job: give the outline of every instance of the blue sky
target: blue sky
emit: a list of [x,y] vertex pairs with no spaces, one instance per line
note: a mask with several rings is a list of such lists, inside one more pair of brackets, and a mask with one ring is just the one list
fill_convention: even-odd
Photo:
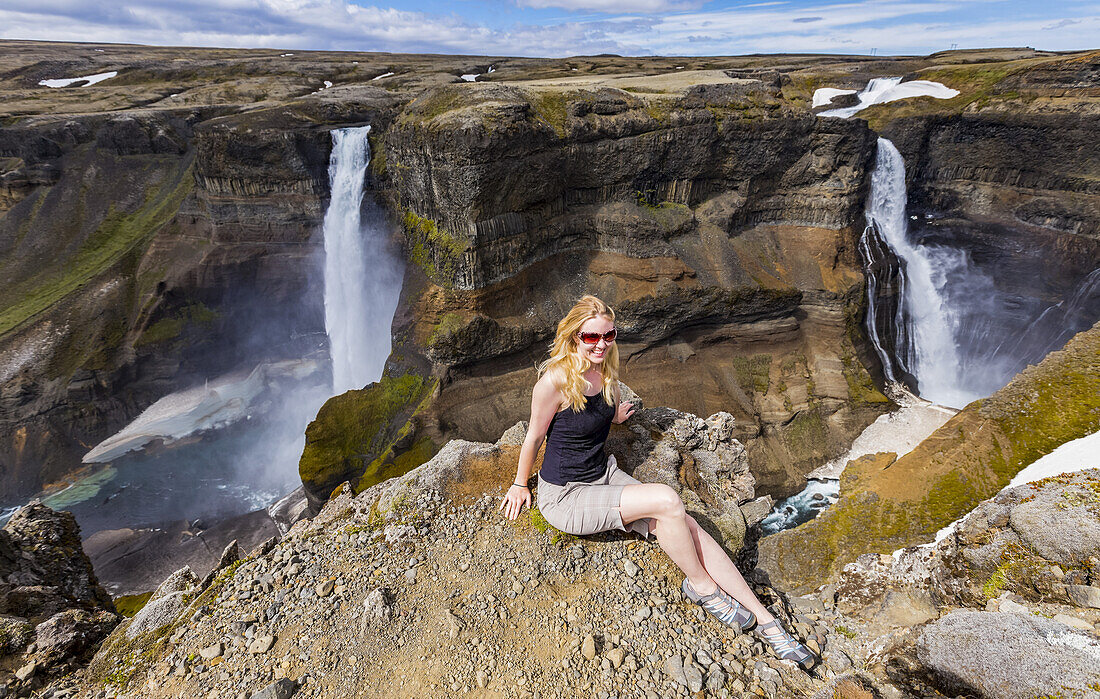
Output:
[[788,52],[923,54],[950,48],[1025,46],[1051,50],[1098,48],[1100,5],[1094,0],[1039,2],[1016,0],[763,0],[639,0],[629,3],[603,0],[407,0],[400,2],[349,0],[0,0],[0,36],[7,38],[126,42],[167,45],[394,51],[537,56],[561,56],[607,52],[628,55],[717,55]]

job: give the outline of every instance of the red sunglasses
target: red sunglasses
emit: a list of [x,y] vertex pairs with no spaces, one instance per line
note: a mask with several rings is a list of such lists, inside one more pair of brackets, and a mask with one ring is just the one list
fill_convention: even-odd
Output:
[[596,345],[601,338],[609,344],[615,341],[617,334],[617,330],[613,328],[607,332],[603,334],[592,332],[582,332],[578,333],[581,342],[587,345]]

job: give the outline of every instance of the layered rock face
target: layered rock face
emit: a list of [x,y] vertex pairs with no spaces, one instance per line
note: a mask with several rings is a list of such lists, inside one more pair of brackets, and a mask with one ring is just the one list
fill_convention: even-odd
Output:
[[[593,292],[617,309],[623,376],[642,397],[701,414],[729,410],[763,490],[776,494],[798,490],[808,466],[829,457],[888,405],[863,367],[858,327],[861,276],[855,247],[875,137],[861,122],[820,121],[791,107],[775,84],[723,77],[724,82],[666,96],[632,94],[618,90],[547,90],[490,85],[434,90],[411,103],[382,137],[375,167],[383,193],[402,217],[411,269],[395,324],[396,356],[388,374],[430,372],[439,379],[439,394],[409,429],[440,444],[453,435],[484,440],[527,414],[536,366],[558,320],[580,295]],[[306,477],[307,489],[320,499],[336,477],[314,484]]]
[[210,377],[264,360],[298,356],[324,346],[315,235],[324,210],[328,133],[265,122],[259,115],[243,122],[208,110],[155,112],[139,117],[122,115],[33,120],[0,129],[0,152],[9,158],[8,181],[27,184],[0,220],[3,275],[14,282],[1,292],[4,310],[0,325],[0,422],[5,436],[0,444],[0,498],[26,495],[74,470],[89,447],[123,426],[157,398]]

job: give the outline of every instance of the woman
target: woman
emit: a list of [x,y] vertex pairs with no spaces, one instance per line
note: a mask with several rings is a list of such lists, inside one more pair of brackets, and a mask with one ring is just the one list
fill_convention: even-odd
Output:
[[540,376],[533,390],[531,419],[521,451],[516,476],[500,506],[508,518],[515,519],[524,505],[531,506],[531,493],[526,483],[544,438],[547,442],[538,485],[540,510],[549,523],[568,534],[585,535],[612,529],[633,530],[646,537],[654,533],[660,546],[686,575],[682,587],[685,596],[737,631],[754,627],[780,658],[793,661],[808,671],[818,659],[783,629],[778,620],[761,604],[723,549],[688,515],[676,491],[663,484],[643,484],[618,468],[614,456],[607,456],[603,447],[612,422],[621,424],[635,412],[632,404],[619,402],[615,315],[611,308],[594,296],[583,296],[559,323],[549,358],[539,368]]

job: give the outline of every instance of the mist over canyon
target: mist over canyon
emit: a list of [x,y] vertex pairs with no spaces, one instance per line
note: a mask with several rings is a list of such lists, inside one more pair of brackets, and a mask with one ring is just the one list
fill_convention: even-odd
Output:
[[[837,613],[868,620],[868,649],[886,608],[903,593],[844,589],[846,565],[925,542],[997,494],[1026,466],[1100,428],[1095,325],[1100,318],[1099,53],[997,49],[905,57],[794,56],[536,59],[0,42],[0,469],[0,501],[9,516],[32,497],[74,514],[98,581],[113,595],[148,592],[185,563],[197,574],[157,593],[212,605],[237,564],[218,554],[235,539],[262,595],[265,572],[311,556],[294,537],[335,535],[335,508],[354,513],[336,548],[404,519],[395,487],[428,509],[453,501],[476,537],[486,494],[514,463],[514,425],[528,417],[531,387],[558,318],[585,292],[616,308],[623,381],[646,409],[609,443],[626,469],[673,484],[783,609],[815,616],[803,632],[836,639]],[[870,691],[922,697],[957,686],[981,696],[1006,696],[942,674],[904,638],[887,661],[864,654]],[[1070,588],[1100,586],[1095,563],[1041,552],[1037,565],[1060,567],[1066,582],[1042,582],[1042,603],[1075,606]],[[978,601],[957,586],[919,607],[915,629]],[[813,686],[747,674],[742,689],[772,681],[778,696],[810,696],[845,673],[839,660]],[[193,691],[214,676],[186,671],[171,691]],[[970,558],[966,575],[1007,575]],[[426,533],[392,549],[435,545]],[[187,654],[153,643],[171,665]],[[110,662],[131,667],[116,639]],[[864,651],[840,642],[851,662]],[[1003,590],[1028,597],[1023,583]]]

